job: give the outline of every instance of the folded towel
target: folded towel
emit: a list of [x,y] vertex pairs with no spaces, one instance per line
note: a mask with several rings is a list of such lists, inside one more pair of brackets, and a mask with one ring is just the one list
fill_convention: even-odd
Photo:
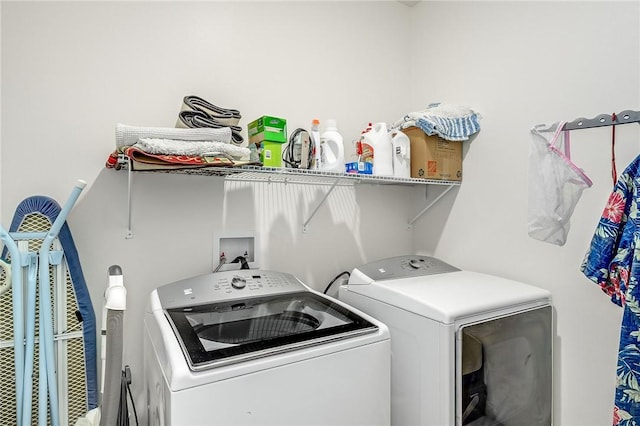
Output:
[[238,160],[232,159],[225,154],[208,154],[201,156],[175,155],[155,154],[145,152],[139,149],[135,145],[126,149],[125,153],[131,161],[131,170],[167,170],[188,169],[209,168],[213,169],[239,167],[246,165],[261,165],[261,163],[248,160]]
[[446,140],[457,141],[467,140],[472,135],[480,130],[479,119],[482,117],[478,113],[467,107],[447,104],[435,103],[429,105],[427,109],[406,114],[403,118],[395,122],[390,128],[400,130],[415,126],[421,129],[428,135],[437,135]]
[[191,111],[185,110],[179,112],[176,128],[209,128],[216,129],[228,126],[231,131],[231,143],[235,145],[241,145],[244,141],[244,140],[241,134],[242,128],[238,126],[229,126],[219,122],[205,113],[200,111]]
[[179,128],[141,127],[132,126],[121,124],[116,124],[116,149],[121,150],[125,147],[134,145],[140,138],[157,138],[174,139],[186,141],[216,141],[226,143],[231,141],[232,132],[229,127],[209,128],[191,128],[187,129]]
[[222,156],[213,158],[213,161],[208,161],[204,156],[191,156],[175,155],[155,154],[147,153],[139,149],[135,145],[126,149],[125,153],[131,160],[131,164],[132,170],[163,170],[186,169],[206,167],[210,166],[221,167],[233,167],[234,163],[233,161]]
[[176,155],[187,156],[199,156],[212,153],[218,154],[223,153],[237,160],[250,157],[250,151],[248,148],[236,146],[232,144],[212,141],[187,141],[167,139],[151,138],[142,138],[133,146],[143,151],[152,154]]
[[183,100],[181,111],[199,111],[203,112],[221,124],[234,126],[238,124],[241,117],[241,115],[239,111],[235,109],[230,109],[219,107],[197,96],[186,96]]

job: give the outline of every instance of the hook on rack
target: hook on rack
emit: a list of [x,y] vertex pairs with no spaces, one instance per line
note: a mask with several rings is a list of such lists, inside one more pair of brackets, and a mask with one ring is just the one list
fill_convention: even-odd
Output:
[[570,122],[566,123],[563,130],[574,130],[599,127],[635,123],[640,123],[640,111],[626,110],[619,113],[607,114],[601,114],[591,119],[583,118],[582,117]]
[[625,110],[619,113],[617,118],[620,120],[620,124],[623,124],[635,122],[640,123],[640,111]]

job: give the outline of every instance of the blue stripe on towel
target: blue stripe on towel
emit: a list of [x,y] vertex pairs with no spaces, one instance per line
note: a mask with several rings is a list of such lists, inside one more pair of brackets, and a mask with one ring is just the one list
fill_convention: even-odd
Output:
[[477,114],[472,114],[467,116],[451,118],[426,114],[417,120],[416,125],[424,131],[428,135],[437,135],[447,140],[458,141],[467,140],[472,135],[480,130],[480,126]]

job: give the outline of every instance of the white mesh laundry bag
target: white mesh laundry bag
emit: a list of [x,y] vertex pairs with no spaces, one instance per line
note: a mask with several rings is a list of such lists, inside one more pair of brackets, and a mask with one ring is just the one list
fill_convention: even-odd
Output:
[[535,239],[561,246],[565,244],[570,227],[570,219],[584,189],[591,187],[592,183],[588,176],[571,161],[569,147],[569,131],[562,131],[565,122],[559,122],[550,125],[542,124],[534,126],[531,130],[531,146],[529,155],[528,210],[528,230],[529,236]]

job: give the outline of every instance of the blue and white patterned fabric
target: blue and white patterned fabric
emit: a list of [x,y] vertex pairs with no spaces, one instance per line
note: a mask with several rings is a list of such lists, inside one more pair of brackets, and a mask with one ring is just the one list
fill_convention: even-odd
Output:
[[613,415],[613,425],[632,426],[640,426],[640,288],[638,282],[640,275],[640,252],[638,248],[640,224],[640,157],[639,155],[620,176],[601,217],[581,268],[582,272],[591,280],[599,285],[612,302],[624,308],[621,327],[616,375],[615,405]]
[[446,140],[455,141],[459,141],[468,140],[470,136],[476,133],[480,130],[479,120],[481,116],[470,108],[439,103],[432,103],[424,110],[406,114],[403,118],[393,123],[392,128],[401,130],[410,127],[419,127],[426,135],[437,135]]

